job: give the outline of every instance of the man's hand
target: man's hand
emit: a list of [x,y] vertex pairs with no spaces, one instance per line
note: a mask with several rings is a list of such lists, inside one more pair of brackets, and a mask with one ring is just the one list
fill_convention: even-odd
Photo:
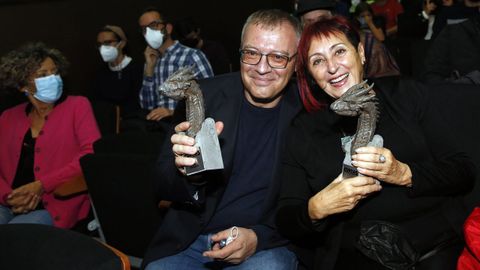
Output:
[[374,25],[373,19],[371,15],[366,15],[363,17],[365,20],[366,24],[370,27]]
[[[179,171],[185,174],[184,167],[188,166],[192,166],[198,161],[193,157],[189,157],[196,154],[199,150],[194,146],[195,142],[194,138],[188,137],[185,133],[188,129],[190,127],[190,123],[185,121],[175,126],[175,134],[171,135],[172,151],[175,156],[175,164]],[[223,129],[223,122],[216,122],[215,124],[217,135],[221,133]]]
[[149,46],[147,46],[144,52],[145,60],[145,65],[146,63],[144,74],[145,76],[149,76],[150,77],[154,75],[154,68],[156,64],[157,59],[160,57],[160,53],[158,50],[154,49]]
[[223,261],[234,264],[238,264],[244,261],[255,253],[257,247],[258,241],[257,237],[254,231],[250,229],[238,227],[238,234],[236,238],[229,244],[222,248],[221,249],[218,243],[222,240],[227,239],[231,232],[231,228],[220,232],[212,236],[211,240],[217,243],[213,246],[211,251],[207,251],[203,253],[203,257],[204,256],[214,259]]
[[173,115],[173,110],[161,107],[159,107],[150,111],[148,115],[146,117],[147,120],[158,121],[165,117]]

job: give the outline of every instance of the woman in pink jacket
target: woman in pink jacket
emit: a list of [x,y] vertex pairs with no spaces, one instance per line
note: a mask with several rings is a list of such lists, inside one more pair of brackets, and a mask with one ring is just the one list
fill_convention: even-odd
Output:
[[10,88],[24,93],[28,101],[5,111],[0,116],[0,224],[13,223],[37,223],[53,225],[64,228],[70,228],[79,220],[86,217],[90,207],[87,193],[64,199],[54,197],[53,192],[57,187],[81,173],[79,160],[83,155],[93,152],[92,144],[101,137],[90,104],[86,98],[78,96],[66,96],[63,92],[63,85],[61,77],[65,72],[67,61],[58,50],[49,48],[41,43],[32,43],[9,53],[0,60],[0,82],[4,88]]

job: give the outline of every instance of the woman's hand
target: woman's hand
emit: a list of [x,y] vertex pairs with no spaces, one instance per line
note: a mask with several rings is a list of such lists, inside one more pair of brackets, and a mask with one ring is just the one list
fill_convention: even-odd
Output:
[[364,198],[370,194],[381,190],[380,182],[370,177],[361,176],[345,179],[340,175],[331,183],[326,187],[311,198],[310,199],[308,205],[309,214],[311,219],[316,220],[322,219],[330,215],[338,213],[346,212],[354,208],[360,200]]
[[28,194],[22,197],[24,198],[21,201],[21,203],[11,207],[12,212],[18,214],[24,214],[34,210],[39,205],[37,204],[41,201],[41,197],[37,195],[33,194]]
[[356,150],[356,154],[352,156],[352,163],[358,170],[361,174],[372,177],[385,182],[397,185],[407,186],[411,186],[412,182],[412,176],[411,171],[408,165],[397,160],[389,149],[380,147],[361,147]]
[[[193,166],[197,162],[194,156],[198,151],[197,147],[194,146],[195,142],[194,138],[189,137],[185,133],[190,126],[190,122],[183,122],[174,127],[176,133],[171,136],[172,150],[175,157],[175,164],[179,171],[183,174],[185,174],[185,170],[184,167],[189,166]],[[223,129],[223,122],[216,122],[215,124],[217,135],[220,134]]]
[[40,201],[44,192],[43,187],[40,181],[37,180],[35,181],[19,187],[12,191],[7,197],[7,202],[11,207],[12,211],[15,213],[26,213],[31,211],[35,209]]

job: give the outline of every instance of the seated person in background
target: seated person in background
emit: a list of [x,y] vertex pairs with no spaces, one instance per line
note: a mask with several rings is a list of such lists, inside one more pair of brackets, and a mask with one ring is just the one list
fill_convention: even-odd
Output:
[[387,36],[392,36],[396,35],[397,31],[398,31],[397,18],[399,14],[403,13],[403,7],[398,0],[377,0],[371,5],[374,15],[378,16],[382,16],[385,20],[385,27]]
[[[200,81],[200,85],[205,97],[205,115],[216,120],[225,168],[221,170],[206,172],[191,176],[185,176],[185,166],[192,166],[197,160],[189,156],[199,151],[194,145],[194,139],[180,133],[188,130],[189,122],[181,122],[175,128],[176,133],[165,143],[157,163],[158,190],[165,195],[165,199],[173,202],[166,214],[142,262],[148,270],[167,269],[246,269],[279,270],[296,269],[296,257],[286,247],[287,241],[276,232],[273,220],[279,185],[278,179],[279,153],[282,148],[285,128],[301,107],[296,86],[290,79],[294,71],[296,51],[301,30],[300,24],[296,18],[281,10],[261,10],[250,15],[244,25],[241,38],[240,72],[231,73]],[[236,237],[231,243],[222,248],[218,243],[228,237],[231,231]],[[175,115],[185,120],[184,103],[180,103]]]
[[436,38],[447,25],[451,25],[460,23],[465,21],[469,18],[475,16],[479,14],[479,7],[480,1],[476,0],[442,0],[442,5],[435,17],[432,29],[432,39],[436,39]]
[[164,14],[154,8],[147,8],[141,15],[138,22],[144,36],[145,40],[148,44],[144,52],[145,60],[143,83],[140,92],[140,102],[142,108],[147,111],[146,120],[158,121],[173,114],[177,101],[168,97],[159,94],[158,87],[173,73],[181,67],[193,65],[198,79],[210,77],[214,75],[210,64],[203,52],[183,45],[177,40],[173,40],[174,26],[171,20]]
[[421,77],[423,81],[430,83],[448,82],[447,81],[459,83],[475,84],[480,85],[480,14],[461,23],[446,26],[437,38],[431,44],[424,61],[425,71]]
[[377,41],[382,42],[385,40],[384,27],[385,29],[385,23],[383,18],[378,16],[374,16],[371,7],[368,3],[364,2],[360,2],[355,8],[354,16],[362,34],[368,33],[374,37]]
[[214,74],[217,75],[230,72],[230,61],[226,50],[224,46],[220,43],[216,41],[205,39],[201,34],[201,28],[191,17],[187,17],[180,20],[175,23],[175,27],[176,33],[180,42],[184,45],[189,47],[201,50],[205,55],[208,59],[212,67]]
[[52,225],[63,228],[69,228],[88,215],[90,204],[87,193],[60,200],[54,197],[53,191],[60,185],[82,173],[79,160],[83,155],[93,152],[92,144],[101,137],[89,102],[85,97],[68,96],[64,93],[61,75],[65,74],[67,61],[58,50],[46,47],[43,43],[31,43],[9,53],[0,60],[0,82],[4,87],[13,88],[23,93],[28,101],[3,112],[0,116],[0,224],[13,223],[38,223]]
[[[364,50],[354,26],[343,17],[336,17],[317,22],[303,31],[298,50],[297,74],[299,89],[306,111],[300,113],[293,121],[286,138],[286,148],[280,173],[282,180],[277,216],[277,224],[279,232],[290,239],[300,261],[312,269],[393,269],[450,270],[455,268],[456,261],[462,249],[461,234],[462,223],[469,214],[463,205],[463,195],[471,190],[475,177],[475,166],[471,158],[459,149],[444,122],[439,119],[437,114],[438,108],[429,106],[428,89],[415,81],[389,77],[377,79],[369,95],[375,94],[378,99],[379,116],[375,133],[383,137],[384,147],[360,147],[353,153],[352,165],[363,175],[345,179],[341,173],[345,154],[342,148],[342,142],[357,131],[357,117],[341,116],[332,111],[329,106],[353,86],[360,84],[365,79],[362,64],[365,60]],[[408,241],[413,247],[401,246]],[[376,260],[384,259],[383,264]],[[403,267],[388,264],[389,262]]]
[[335,0],[298,0],[298,6],[297,4],[296,14],[300,19],[303,26],[305,26],[322,19],[329,18],[333,15],[333,12],[335,4]]
[[[121,123],[139,116],[140,111],[139,96],[138,96],[142,81],[142,65],[140,64],[125,53],[127,46],[127,38],[124,32],[120,27],[112,25],[106,25],[98,32],[96,41],[100,56],[105,63],[97,72],[92,89],[93,91],[90,95],[94,108],[105,103],[119,106],[120,110]],[[97,119],[101,126],[100,120],[105,116],[96,114]],[[107,121],[112,120],[108,117]],[[122,124],[121,129],[124,129]]]
[[387,76],[395,76],[400,75],[400,71],[395,59],[391,54],[388,49],[383,43],[385,39],[383,18],[376,16],[374,17],[370,5],[365,2],[360,2],[355,8],[355,20],[358,24],[360,31],[360,37],[365,50],[365,56],[366,60],[364,66],[366,78],[377,78]]

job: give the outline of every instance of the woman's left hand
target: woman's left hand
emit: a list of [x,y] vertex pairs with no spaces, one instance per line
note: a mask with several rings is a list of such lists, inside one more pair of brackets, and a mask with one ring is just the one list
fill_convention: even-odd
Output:
[[374,147],[369,146],[356,149],[356,154],[352,155],[352,163],[362,175],[370,176],[382,181],[396,185],[411,186],[412,182],[412,176],[410,168],[407,164],[398,161],[389,149],[381,147]]
[[44,191],[42,185],[40,181],[37,180],[35,181],[19,187],[15,189],[8,195],[7,200],[14,200],[19,197],[26,197],[29,199],[21,205],[13,205],[12,210],[16,213],[25,213],[34,210],[37,206],[40,201]]

